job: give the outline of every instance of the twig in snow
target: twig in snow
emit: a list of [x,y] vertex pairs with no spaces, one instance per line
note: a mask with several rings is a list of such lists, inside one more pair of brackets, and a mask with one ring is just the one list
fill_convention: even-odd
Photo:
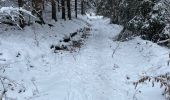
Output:
[[35,31],[35,27],[33,27],[34,36],[35,42],[37,46],[38,48],[39,46],[39,42],[37,37],[37,33]]
[[113,50],[112,57],[113,59],[115,52],[116,54],[117,49],[120,47],[120,43],[119,41],[115,49]]
[[113,50],[112,57],[113,58],[115,53],[116,53],[117,50],[120,46],[121,40],[123,39],[123,35],[126,33],[124,33],[126,29],[125,26],[119,34],[117,39],[115,39],[119,41],[115,49]]
[[0,79],[3,89],[2,93],[0,95],[0,100],[4,99],[2,98],[7,96],[6,95],[6,93],[5,95],[6,91],[3,80],[0,78]]
[[35,83],[35,79],[34,78],[31,80],[35,88],[35,91],[33,92],[37,92],[33,94],[34,95],[36,95],[36,93],[40,94],[39,93],[39,91],[37,85]]
[[170,41],[170,39],[166,39],[166,40],[159,41],[156,43],[161,44],[162,44],[166,42]]
[[136,95],[142,91],[139,91],[140,87],[137,89],[136,90],[133,96],[133,100],[137,100],[137,99]]
[[43,95],[41,95],[32,96],[24,99],[29,100],[41,97],[49,94],[42,94]]

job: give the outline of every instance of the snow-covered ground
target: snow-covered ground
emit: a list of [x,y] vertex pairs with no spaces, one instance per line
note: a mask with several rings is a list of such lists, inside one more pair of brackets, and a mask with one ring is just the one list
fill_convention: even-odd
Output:
[[[4,85],[9,87],[7,93],[7,97],[9,97],[13,100],[165,100],[162,94],[163,90],[158,86],[153,87],[149,84],[140,85],[136,90],[133,82],[137,81],[142,75],[151,75],[155,76],[164,73],[168,72],[169,50],[163,47],[158,46],[158,45],[148,41],[142,40],[138,37],[125,42],[119,42],[113,41],[113,37],[119,34],[122,28],[121,26],[109,24],[109,19],[104,19],[98,16],[85,16],[78,19],[74,19],[71,21],[61,21],[54,23],[54,27],[35,25],[31,27],[26,27],[26,29],[22,31],[7,28],[3,29],[4,26],[1,26],[0,37],[0,67],[5,70],[0,70],[0,76],[8,78],[11,82],[15,84],[14,86]],[[86,39],[84,45],[76,52],[62,51],[58,53],[54,53],[49,47],[53,44],[59,44],[61,39],[67,35],[84,27],[88,27],[87,22],[90,24],[92,30],[88,39]]]

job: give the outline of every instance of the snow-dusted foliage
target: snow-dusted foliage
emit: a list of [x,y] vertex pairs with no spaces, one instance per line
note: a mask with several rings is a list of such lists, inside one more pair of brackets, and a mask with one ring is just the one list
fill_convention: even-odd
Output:
[[165,9],[163,7],[163,3],[160,1],[156,1],[146,0],[142,2],[141,3],[139,6],[140,10],[138,11],[142,13],[135,15],[135,17],[129,21],[127,25],[127,29],[128,29],[135,32],[140,33],[140,34],[142,37],[142,38],[153,41],[153,42],[157,42],[169,38],[169,36],[165,34],[164,33],[163,31],[166,25],[165,14]]
[[169,3],[167,3],[169,1],[156,0],[125,0],[121,1],[116,0],[112,0],[112,2],[111,2],[108,0],[103,0],[98,4],[100,4],[98,7],[97,13],[111,18],[111,22],[123,25],[128,30],[132,31],[133,34],[142,36],[142,38],[156,42],[169,38],[170,37],[166,34],[165,33],[165,28],[167,25],[166,20],[166,13],[170,11],[168,10],[167,10]]
[[163,6],[165,10],[166,26],[164,29],[164,33],[166,34],[169,34],[170,36],[170,0],[163,0],[162,3],[163,1]]
[[163,40],[169,37],[164,37],[163,34],[164,34],[163,31],[166,25],[165,20],[164,14],[160,13],[163,11],[160,9],[156,9],[154,10],[151,11],[151,9],[147,14],[144,10],[145,13],[144,14],[135,16],[133,19],[128,22],[127,28],[132,31],[137,31],[137,33],[140,33],[144,39],[153,40],[151,41],[157,42],[163,39]]
[[19,27],[20,29],[24,28],[20,26],[18,20],[20,20],[22,18],[24,20],[25,20],[25,16],[24,18],[23,14],[27,14],[27,16],[30,16],[35,18],[36,17],[32,15],[31,12],[26,10],[22,8],[7,7],[4,7],[0,8],[0,23],[11,25],[15,25]]
[[31,13],[31,12],[26,10],[22,8],[6,7],[2,7],[1,9],[0,7],[0,14],[3,15],[8,15],[12,17],[13,18],[17,16],[14,16],[19,14],[19,11],[21,11],[29,15],[34,17]]
[[28,15],[29,16],[36,18],[35,17],[35,16],[31,14],[31,12],[26,10],[22,8],[8,7],[1,7],[0,10],[0,23],[7,23],[5,21],[7,20],[11,22],[9,23],[13,23],[16,24],[19,28],[18,22],[16,22],[20,17],[18,16],[22,16],[24,19],[24,15],[23,17],[20,12],[21,12]]

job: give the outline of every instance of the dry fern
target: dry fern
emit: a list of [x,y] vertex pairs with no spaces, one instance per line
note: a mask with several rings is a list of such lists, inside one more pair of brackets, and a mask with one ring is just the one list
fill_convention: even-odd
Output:
[[133,83],[135,87],[135,89],[136,89],[138,85],[144,83],[144,82],[148,82],[152,83],[152,87],[153,87],[155,86],[155,82],[156,83],[160,84],[160,88],[163,88],[164,90],[163,96],[164,94],[167,100],[170,100],[170,73],[165,73],[167,74],[156,76],[157,77],[148,76],[144,76],[139,80],[138,81]]

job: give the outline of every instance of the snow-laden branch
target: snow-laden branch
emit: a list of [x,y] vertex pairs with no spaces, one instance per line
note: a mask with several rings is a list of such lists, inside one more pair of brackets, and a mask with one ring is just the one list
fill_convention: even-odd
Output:
[[0,14],[3,15],[8,15],[12,17],[12,16],[19,15],[19,11],[20,11],[33,17],[36,17],[30,13],[32,12],[26,10],[22,8],[6,7],[2,7],[1,9],[0,7]]
[[[31,12],[20,7],[21,8],[13,7],[4,7],[0,8],[0,19],[2,19],[3,22],[3,19],[2,18],[7,17],[5,16],[10,17],[11,22],[15,23],[21,30],[23,28],[19,27],[21,26],[17,24],[19,23],[17,21],[16,23],[17,19],[21,19],[21,16],[25,21],[25,18],[23,14],[27,14],[27,15],[32,17],[35,18],[37,18],[33,15],[32,14]],[[0,20],[0,24],[2,23]]]

